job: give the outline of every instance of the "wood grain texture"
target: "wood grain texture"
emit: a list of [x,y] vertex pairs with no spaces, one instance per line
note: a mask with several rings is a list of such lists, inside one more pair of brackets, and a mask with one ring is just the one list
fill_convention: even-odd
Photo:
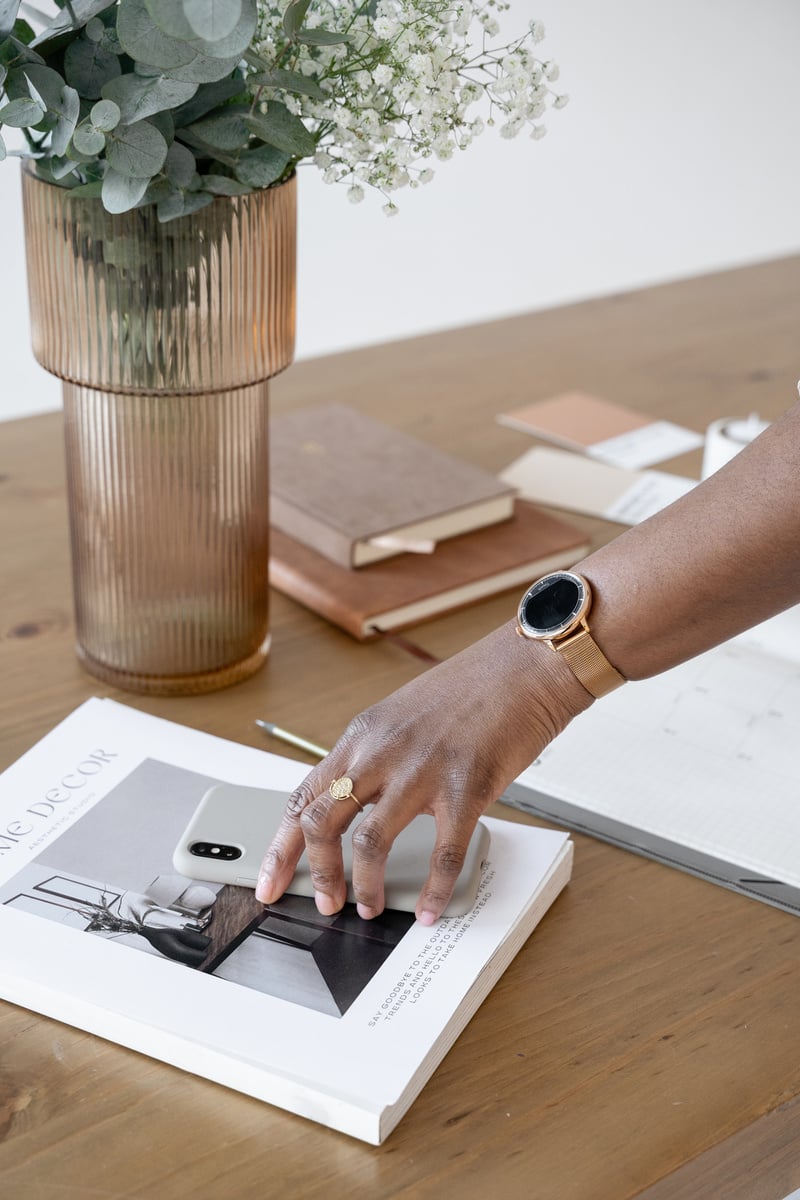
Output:
[[[509,969],[387,1143],[378,1150],[12,1005],[0,1004],[0,1194],[16,1200],[172,1200],[223,1196],[328,1199],[332,1189],[352,1200],[518,1197],[528,1200],[777,1200],[800,1183],[800,1160],[790,1152],[800,1132],[800,925],[794,917],[578,835],[574,880]],[[800,259],[793,258],[574,306],[299,364],[273,384],[276,409],[335,397],[495,471],[532,444],[525,436],[493,423],[494,413],[568,389],[581,389],[702,429],[713,417],[754,412],[773,418],[792,402],[798,370]],[[52,414],[0,426],[0,670],[0,767],[7,765],[89,695],[112,695],[131,705],[244,743],[276,749],[252,724],[258,715],[330,745],[353,713],[424,670],[424,665],[387,640],[360,645],[278,594],[273,603],[273,649],[262,673],[226,692],[196,698],[152,699],[115,692],[84,675],[74,659],[60,418]],[[507,596],[417,627],[413,639],[438,657],[447,657],[509,616]],[[597,543],[617,528],[576,518]],[[697,474],[700,452],[668,465]],[[531,819],[503,808],[498,814],[523,823]]]

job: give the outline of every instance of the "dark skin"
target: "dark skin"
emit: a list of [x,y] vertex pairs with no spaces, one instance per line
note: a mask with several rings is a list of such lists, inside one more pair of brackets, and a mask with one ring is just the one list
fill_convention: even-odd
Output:
[[[354,718],[327,758],[314,768],[290,798],[282,824],[265,857],[256,895],[264,902],[274,902],[288,888],[299,856],[306,847],[320,913],[331,914],[343,907],[346,892],[340,838],[360,811],[352,799],[334,800],[328,790],[333,780],[346,774],[366,811],[354,833],[353,885],[361,917],[370,918],[382,912],[384,867],[396,835],[420,812],[435,816],[437,833],[428,876],[415,911],[422,924],[433,924],[445,909],[460,870],[473,829],[480,815],[570,721],[594,702],[564,661],[546,645],[517,636],[513,620]],[[591,582],[594,600],[588,624],[610,662],[629,680],[645,679],[687,660],[800,601],[800,403],[796,405],[727,466],[663,512],[624,533],[574,567]]]

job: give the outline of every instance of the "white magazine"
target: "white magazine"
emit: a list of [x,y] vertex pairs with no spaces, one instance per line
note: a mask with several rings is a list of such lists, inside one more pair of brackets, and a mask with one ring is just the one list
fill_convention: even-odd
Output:
[[492,842],[476,905],[469,914],[423,928],[409,914],[389,913],[373,922],[360,921],[352,908],[336,918],[321,917],[310,900],[291,896],[264,910],[209,974],[197,964],[214,929],[215,910],[229,902],[218,884],[202,885],[174,873],[172,850],[206,788],[219,781],[290,790],[308,769],[295,761],[217,738],[106,700],[87,701],[0,776],[0,996],[377,1145],[388,1135],[570,877],[573,847],[566,834],[485,818]]

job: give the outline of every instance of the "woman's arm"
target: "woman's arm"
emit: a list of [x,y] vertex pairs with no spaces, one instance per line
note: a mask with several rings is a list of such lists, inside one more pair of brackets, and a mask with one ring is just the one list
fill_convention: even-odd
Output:
[[[346,774],[361,805],[372,805],[354,832],[353,885],[361,915],[368,918],[382,911],[384,866],[394,838],[420,811],[435,816],[437,833],[428,879],[418,900],[417,917],[431,925],[446,907],[478,817],[592,698],[559,655],[545,644],[516,636],[514,619],[356,717],[332,750],[290,798],[281,827],[265,857],[257,894],[265,903],[276,900],[286,889],[305,845],[321,913],[339,911],[346,895],[340,837],[359,811],[352,799],[335,801],[328,790],[333,779]],[[594,601],[589,620],[593,636],[617,671],[634,681],[670,668],[800,601],[800,407],[799,403],[724,468],[666,510],[620,536],[575,566],[592,586]]]

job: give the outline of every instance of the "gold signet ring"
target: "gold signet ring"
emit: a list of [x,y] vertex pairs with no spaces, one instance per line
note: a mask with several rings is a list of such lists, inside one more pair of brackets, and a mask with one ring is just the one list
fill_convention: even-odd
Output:
[[363,811],[362,805],[353,792],[353,781],[347,776],[342,776],[331,783],[329,790],[332,797],[337,800],[343,800],[350,799],[355,802],[359,810]]

